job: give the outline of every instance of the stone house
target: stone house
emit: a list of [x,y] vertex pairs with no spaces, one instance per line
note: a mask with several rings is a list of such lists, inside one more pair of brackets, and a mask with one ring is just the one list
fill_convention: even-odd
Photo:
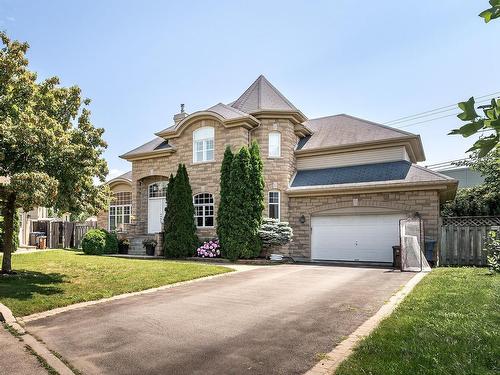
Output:
[[205,110],[187,114],[181,105],[181,112],[175,115],[171,126],[158,132],[152,140],[121,156],[132,164],[131,171],[108,182],[116,196],[109,210],[98,215],[98,223],[102,228],[123,230],[132,240],[131,252],[144,253],[139,241],[148,236],[160,237],[165,203],[165,189],[169,174],[175,173],[179,163],[185,163],[189,174],[195,208],[195,220],[200,238],[216,237],[216,215],[219,198],[220,169],[225,147],[229,144],[234,151],[256,139],[260,145],[264,167],[265,189],[265,215],[289,222],[294,231],[294,240],[282,252],[296,259],[372,262],[392,262],[392,246],[399,243],[399,220],[417,214],[423,219],[426,237],[437,240],[440,202],[454,197],[457,184],[455,180],[417,165],[425,156],[420,136],[344,114],[309,119],[269,82],[262,74],[238,99],[228,104],[219,103]]

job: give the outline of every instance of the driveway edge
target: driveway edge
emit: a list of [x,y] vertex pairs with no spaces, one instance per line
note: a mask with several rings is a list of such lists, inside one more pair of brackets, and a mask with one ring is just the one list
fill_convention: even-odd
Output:
[[346,358],[350,356],[354,348],[378,326],[382,320],[389,316],[404,299],[413,289],[427,274],[426,272],[420,272],[413,277],[395,294],[371,317],[360,326],[343,341],[339,344],[329,353],[325,357],[325,359],[316,364],[314,367],[307,371],[304,375],[331,375]]
[[1,303],[0,304],[0,313],[7,325],[17,332],[24,343],[27,346],[37,355],[47,362],[46,363],[60,375],[75,375],[75,373],[63,362],[52,353],[44,344],[28,333],[19,324],[13,315],[10,309]]
[[18,318],[18,321],[22,324],[55,315],[65,312],[112,301],[119,300],[135,296],[152,293],[184,285],[208,280],[221,277],[226,277],[232,274],[242,272],[260,267],[261,266],[250,266],[242,267],[240,264],[235,267],[224,266],[233,270],[234,271],[220,274],[212,275],[165,285],[140,291],[132,292],[101,299],[83,302],[78,303],[33,314]]

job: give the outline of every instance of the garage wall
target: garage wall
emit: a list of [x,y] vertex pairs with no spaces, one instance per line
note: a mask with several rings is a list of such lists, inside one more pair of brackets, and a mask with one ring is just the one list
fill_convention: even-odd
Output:
[[[412,214],[417,211],[421,214],[424,221],[425,231],[426,236],[436,240],[438,232],[439,206],[439,196],[437,191],[410,191],[408,192],[374,193],[350,195],[346,195],[315,197],[291,197],[289,201],[289,220],[294,232],[294,237],[292,242],[288,247],[288,255],[296,257],[310,258],[310,235],[311,215],[317,214],[329,210],[342,209],[353,207],[353,200],[357,199],[358,203],[358,207],[375,207],[384,208],[406,212]],[[305,216],[306,220],[304,224],[299,223],[301,215]]]

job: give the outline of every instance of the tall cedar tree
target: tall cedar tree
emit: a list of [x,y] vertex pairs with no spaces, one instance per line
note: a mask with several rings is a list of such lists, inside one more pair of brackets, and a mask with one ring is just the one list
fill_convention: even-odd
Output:
[[196,248],[198,241],[196,234],[196,227],[194,221],[194,208],[192,194],[192,190],[189,181],[188,173],[184,164],[179,164],[176,176],[174,178],[173,186],[171,192],[169,214],[171,220],[169,223],[169,231],[165,235],[165,256],[174,258],[192,256]]
[[172,199],[172,194],[174,183],[174,178],[173,174],[170,174],[167,187],[166,195],[165,200],[166,198],[165,210],[163,230],[163,234],[164,238],[163,245],[164,255],[167,256],[167,233],[170,233],[171,231],[173,221],[172,217],[173,215],[172,204],[170,203]]
[[253,220],[254,218],[253,228],[256,240],[253,244],[255,245],[254,250],[254,256],[258,256],[261,251],[261,246],[260,237],[258,233],[262,224],[262,214],[264,207],[264,188],[265,186],[263,174],[263,165],[260,153],[260,149],[258,143],[254,140],[251,145],[249,150],[251,159],[251,173],[250,177],[252,182],[252,196],[251,200],[253,204]]
[[229,196],[231,191],[230,182],[231,167],[234,156],[229,146],[225,150],[223,161],[221,166],[220,187],[220,201],[217,216],[217,234],[221,245],[222,255],[226,258],[224,247],[230,219],[229,210]]
[[36,206],[52,207],[61,212],[96,214],[108,204],[110,196],[108,188],[102,185],[98,186],[94,184],[94,178],[104,183],[108,171],[106,162],[102,156],[107,145],[102,138],[103,129],[95,128],[92,124],[88,107],[90,100],[82,98],[81,91],[77,86],[61,87],[57,76],[38,82],[36,73],[29,70],[26,55],[28,44],[10,40],[5,33],[0,32],[0,38],[2,45],[0,49],[0,175],[9,178],[0,183],[0,204],[2,208],[4,239],[2,273],[11,273],[11,254],[14,249],[14,217],[18,208],[28,210]]
[[242,147],[235,156],[231,165],[230,182],[230,186],[231,190],[228,199],[228,228],[224,245],[226,257],[233,260],[239,258],[250,258],[254,256],[255,250],[255,231],[254,227],[255,223],[253,211],[254,207],[252,200],[253,194],[251,176],[250,154],[247,147]]

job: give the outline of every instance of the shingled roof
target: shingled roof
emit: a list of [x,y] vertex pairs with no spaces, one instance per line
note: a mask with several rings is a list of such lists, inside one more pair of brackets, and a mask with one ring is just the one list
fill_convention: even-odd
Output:
[[301,149],[320,148],[375,141],[385,140],[393,138],[410,137],[416,137],[416,135],[411,133],[352,116],[344,114],[330,116],[308,120],[303,124],[313,131],[312,136],[298,144]]
[[229,105],[234,108],[249,114],[261,111],[277,111],[300,112],[287,98],[264,77],[264,75],[260,75],[244,93],[235,101]]
[[366,187],[380,185],[388,185],[404,183],[441,183],[454,185],[454,189],[456,189],[456,180],[450,177],[406,161],[396,161],[392,162],[377,163],[351,166],[326,168],[311,170],[302,170],[297,172],[290,186],[289,191],[299,191],[303,189],[314,188],[359,187]]
[[160,137],[157,137],[152,140],[124,154],[119,157],[126,159],[131,158],[148,153],[160,152],[173,149],[172,145],[164,139]]

